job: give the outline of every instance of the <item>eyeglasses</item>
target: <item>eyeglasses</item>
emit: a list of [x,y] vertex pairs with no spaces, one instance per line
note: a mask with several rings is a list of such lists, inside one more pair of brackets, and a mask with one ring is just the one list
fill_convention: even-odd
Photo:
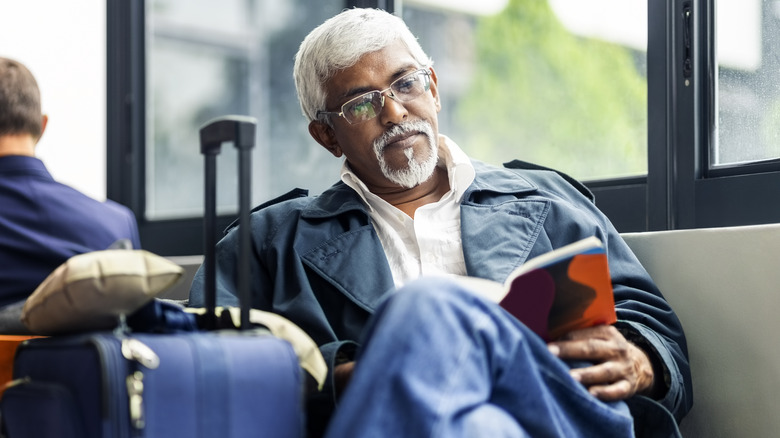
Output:
[[340,112],[318,111],[316,115],[318,119],[326,115],[335,115],[343,117],[349,124],[356,124],[364,122],[377,116],[384,106],[385,93],[390,92],[386,95],[399,103],[408,102],[418,97],[430,89],[430,82],[431,70],[424,68],[415,71],[395,80],[389,87],[383,90],[377,90],[365,93],[350,100],[343,104]]

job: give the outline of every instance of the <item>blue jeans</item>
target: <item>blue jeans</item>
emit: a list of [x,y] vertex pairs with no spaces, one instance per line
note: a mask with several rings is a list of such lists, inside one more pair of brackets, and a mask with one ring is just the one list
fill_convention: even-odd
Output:
[[427,278],[415,281],[400,289],[383,302],[370,322],[351,380],[332,419],[327,436],[332,438],[355,437],[489,437],[633,437],[633,421],[624,402],[604,403],[591,396],[582,385],[571,378],[567,364],[549,353],[545,343],[517,320],[493,303],[488,302],[448,280]]

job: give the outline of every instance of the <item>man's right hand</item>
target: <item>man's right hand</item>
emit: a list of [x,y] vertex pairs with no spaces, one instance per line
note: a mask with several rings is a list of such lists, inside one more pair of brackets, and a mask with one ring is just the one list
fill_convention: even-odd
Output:
[[352,376],[352,374],[355,363],[353,360],[349,362],[343,363],[335,366],[333,373],[334,385],[336,393],[336,397],[339,398],[349,382]]

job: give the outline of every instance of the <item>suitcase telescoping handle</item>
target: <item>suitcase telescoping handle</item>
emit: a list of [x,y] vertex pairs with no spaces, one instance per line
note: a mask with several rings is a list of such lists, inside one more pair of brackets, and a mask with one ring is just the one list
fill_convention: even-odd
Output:
[[216,327],[216,270],[215,249],[217,241],[216,230],[216,156],[220,153],[222,143],[232,142],[239,152],[238,158],[239,194],[239,220],[238,289],[241,312],[241,330],[249,328],[249,310],[251,306],[250,281],[250,240],[251,164],[251,149],[255,146],[256,119],[247,116],[227,115],[206,122],[200,129],[201,152],[204,156],[205,166],[204,264],[205,274],[205,302],[207,317],[206,322],[210,330]]

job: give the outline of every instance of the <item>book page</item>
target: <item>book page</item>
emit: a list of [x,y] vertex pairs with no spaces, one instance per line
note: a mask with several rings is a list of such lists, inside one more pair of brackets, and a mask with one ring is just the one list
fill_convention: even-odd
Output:
[[513,280],[523,274],[537,268],[554,263],[561,260],[571,257],[576,254],[589,252],[591,250],[603,248],[601,241],[596,236],[591,236],[543,254],[525,262],[524,264],[514,270],[509,276],[505,282],[507,289]]
[[499,303],[504,296],[506,292],[503,284],[494,281],[476,277],[462,276],[455,276],[454,279],[459,283],[469,290],[481,295],[490,300]]

